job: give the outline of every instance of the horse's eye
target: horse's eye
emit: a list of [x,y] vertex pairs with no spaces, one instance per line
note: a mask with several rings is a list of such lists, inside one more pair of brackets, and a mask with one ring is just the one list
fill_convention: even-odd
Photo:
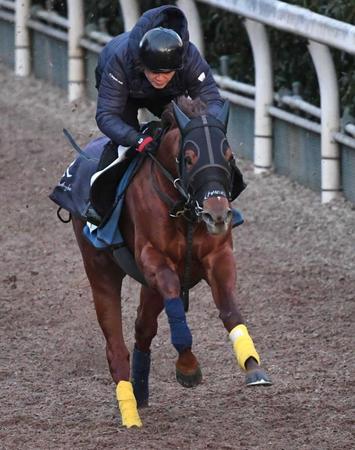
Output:
[[230,162],[230,161],[234,159],[233,154],[231,150],[229,146],[224,152],[224,156],[226,160]]
[[186,156],[185,159],[186,166],[187,165],[189,166],[192,165],[192,160],[191,156]]
[[197,157],[196,153],[193,149],[189,148],[187,148],[184,153],[184,160],[186,167],[190,169],[195,163],[197,159]]

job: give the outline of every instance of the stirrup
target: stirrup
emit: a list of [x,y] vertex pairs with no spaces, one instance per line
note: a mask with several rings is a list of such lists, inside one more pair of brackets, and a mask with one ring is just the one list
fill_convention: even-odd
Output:
[[84,216],[88,222],[99,227],[102,222],[102,218],[97,212],[91,204],[89,204],[85,212]]

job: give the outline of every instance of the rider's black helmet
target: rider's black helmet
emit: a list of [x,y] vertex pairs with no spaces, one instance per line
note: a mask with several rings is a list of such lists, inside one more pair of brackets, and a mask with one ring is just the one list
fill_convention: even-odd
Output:
[[139,44],[139,56],[142,64],[152,72],[169,72],[178,70],[183,67],[183,43],[179,35],[174,30],[166,28],[159,27],[150,30],[145,33]]

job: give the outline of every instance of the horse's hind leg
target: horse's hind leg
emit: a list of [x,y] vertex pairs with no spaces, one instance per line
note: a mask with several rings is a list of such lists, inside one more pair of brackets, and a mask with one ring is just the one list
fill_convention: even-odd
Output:
[[116,393],[121,413],[123,425],[128,427],[133,426],[141,426],[141,422],[138,414],[132,387],[130,380],[129,353],[124,341],[122,326],[121,303],[121,291],[122,281],[125,275],[113,260],[109,252],[97,250],[86,241],[82,234],[83,223],[73,218],[73,225],[77,240],[82,254],[84,265],[91,287],[98,321],[106,339],[106,353],[109,366],[112,377],[117,386]]
[[80,249],[82,253],[84,265],[91,287],[98,321],[106,339],[106,352],[110,370],[113,380],[117,383],[121,380],[129,380],[129,352],[125,345],[122,330],[121,303],[121,286],[124,275],[120,269],[114,262],[108,252],[98,250],[89,244],[82,235],[82,227],[80,223],[73,222],[74,228]]

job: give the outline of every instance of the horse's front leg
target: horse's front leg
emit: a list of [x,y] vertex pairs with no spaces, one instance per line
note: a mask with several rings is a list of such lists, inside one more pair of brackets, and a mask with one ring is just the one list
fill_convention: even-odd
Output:
[[[201,371],[197,360],[191,350],[192,344],[192,335],[187,322],[182,299],[180,297],[180,281],[175,269],[174,264],[166,257],[150,245],[146,245],[141,253],[141,265],[149,286],[160,294],[161,298],[160,308],[165,310],[169,323],[172,343],[179,355],[176,364],[176,375],[177,381],[185,387],[193,387],[199,384],[202,379]],[[151,339],[144,341],[137,339],[137,346],[140,350],[147,351],[149,347]],[[137,323],[140,330],[144,315],[144,310],[148,313],[148,308],[141,304],[140,318]],[[151,330],[151,336],[157,330]],[[136,338],[137,337],[137,325],[136,327]],[[146,298],[144,303],[147,303]]]
[[158,327],[158,317],[163,308],[163,301],[160,295],[156,291],[142,285],[140,297],[140,304],[137,311],[137,317],[135,323],[135,345],[132,360],[132,379],[135,397],[137,401],[138,407],[143,407],[148,406],[149,394],[149,377],[151,358],[151,353],[150,349],[152,340],[156,336]]
[[212,294],[216,305],[219,311],[219,315],[228,333],[233,346],[234,353],[241,368],[246,371],[246,386],[261,385],[267,386],[272,384],[270,379],[265,370],[261,368],[259,355],[256,350],[252,339],[245,324],[238,307],[235,295],[236,279],[236,267],[233,254],[231,248],[224,248],[219,252],[207,258],[205,262],[207,269],[207,280],[211,287]]
[[134,396],[132,385],[130,381],[129,353],[124,341],[122,326],[121,303],[121,291],[122,281],[125,275],[113,260],[111,255],[107,252],[98,250],[91,246],[85,239],[82,234],[82,223],[76,219],[73,219],[73,225],[77,240],[82,254],[84,265],[91,287],[98,321],[105,337],[106,341],[106,353],[109,366],[112,377],[116,385],[116,394],[122,418],[122,425],[129,427],[136,426],[140,427],[142,424],[138,414],[136,400]]

